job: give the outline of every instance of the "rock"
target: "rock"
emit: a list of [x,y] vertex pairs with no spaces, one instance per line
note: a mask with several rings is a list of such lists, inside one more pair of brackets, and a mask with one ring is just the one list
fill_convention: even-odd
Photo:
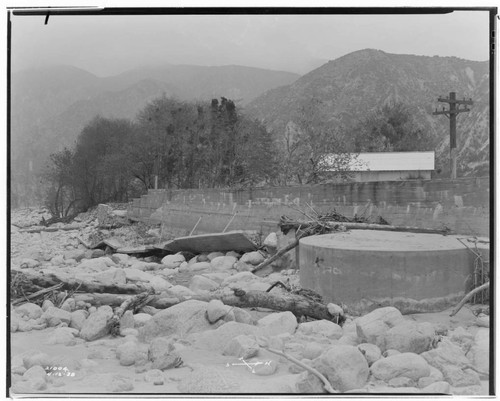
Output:
[[449,365],[445,365],[440,368],[441,372],[442,371],[445,381],[449,383],[455,387],[463,387],[467,386],[480,385],[480,380],[479,376],[476,372],[471,369],[463,369],[457,366]]
[[128,329],[132,328],[132,330],[135,326],[135,322],[134,318],[133,313],[131,310],[127,310],[122,316],[120,319],[119,323],[120,327],[120,332],[124,332],[122,331]]
[[133,328],[127,328],[125,329],[121,328],[120,331],[120,335],[126,337],[124,338],[129,338],[133,337],[137,339],[138,334],[139,336],[139,332],[137,329]]
[[132,378],[120,375],[114,375],[110,383],[108,384],[107,389],[108,390],[112,392],[126,392],[131,391],[134,389],[133,380]]
[[430,367],[424,358],[419,355],[412,353],[401,353],[389,357],[380,359],[372,364],[370,371],[375,378],[386,381],[398,377],[406,377],[416,381],[422,377],[430,376]]
[[196,293],[184,286],[180,285],[176,285],[171,287],[166,291],[166,292],[173,297],[191,297],[196,296]]
[[448,336],[452,342],[458,343],[459,345],[468,344],[474,339],[474,335],[466,330],[462,326],[458,326],[453,330],[448,333]]
[[61,309],[69,312],[73,312],[74,311],[76,307],[76,303],[74,299],[73,298],[69,298],[65,300],[61,307]]
[[238,259],[232,256],[218,256],[220,257],[213,258],[210,263],[212,268],[213,269],[217,271],[226,271],[232,269],[237,260]]
[[255,336],[259,335],[259,329],[255,326],[248,325],[243,323],[233,322],[228,322],[214,330],[210,330],[192,335],[188,339],[199,348],[216,352],[222,352],[230,340],[240,335],[251,335]]
[[295,384],[295,389],[297,393],[304,394],[317,394],[326,393],[323,382],[316,376],[306,371],[298,375],[297,380]]
[[[199,255],[198,260],[200,262],[209,260],[207,261],[211,262],[214,259],[218,257],[225,256],[225,254],[221,252],[212,252],[206,255]],[[206,258],[206,259],[204,258],[205,256]]]
[[49,337],[46,343],[50,344],[76,345],[75,337],[78,333],[77,329],[66,327],[59,327],[54,330]]
[[367,361],[369,366],[370,366],[375,362],[381,358],[382,356],[381,349],[380,351],[379,347],[374,344],[367,343],[364,343],[357,345],[357,347],[361,352],[363,354]]
[[270,249],[275,251],[278,247],[278,238],[276,233],[275,232],[271,232],[265,239],[263,243],[263,246],[270,248]]
[[237,252],[233,251],[230,251],[226,252],[225,256],[231,256],[236,258],[237,259],[238,259],[242,256]]
[[137,342],[133,341],[129,341],[119,345],[116,349],[116,355],[120,362],[120,365],[125,366],[130,366],[134,364],[137,360],[141,360],[147,361],[148,357],[147,355],[148,351],[147,349],[147,345],[140,346]]
[[44,312],[51,307],[55,307],[51,300],[44,300],[42,304],[42,311]]
[[344,314],[343,308],[338,305],[333,303],[328,303],[327,306],[328,312],[333,316],[343,316]]
[[243,254],[242,257],[241,255],[240,262],[241,262],[253,265],[255,266],[260,264],[260,263],[264,262],[265,259],[263,255],[258,251],[254,251]]
[[242,290],[243,289],[247,291],[260,291],[265,292],[269,289],[270,285],[264,282],[260,282],[254,281],[256,282],[251,282],[242,286]]
[[374,344],[380,348],[382,352],[386,350],[384,338],[388,330],[405,320],[399,310],[393,307],[382,307],[384,308],[379,308],[359,318],[355,319],[357,334],[361,341]]
[[199,262],[192,264],[188,269],[188,271],[199,272],[211,271],[212,267],[212,266],[210,262]]
[[223,304],[222,301],[218,300],[212,300],[208,303],[207,308],[207,316],[208,320],[210,323],[214,323],[228,314],[231,309],[231,307]]
[[387,384],[391,387],[397,387],[399,388],[404,387],[415,387],[416,385],[415,381],[409,378],[405,377],[395,377],[397,378],[390,379]]
[[407,352],[419,354],[430,349],[435,333],[433,326],[429,322],[422,323],[418,323],[410,321],[404,321],[389,329],[383,337],[384,343],[383,349],[394,349],[403,353]]
[[236,322],[243,323],[250,325],[254,325],[254,320],[251,314],[246,311],[243,309],[234,306],[232,311],[234,315],[235,319]]
[[40,306],[33,303],[26,303],[16,308],[16,312],[22,317],[26,316],[30,319],[37,319],[41,317],[43,313],[43,311],[41,307]]
[[417,385],[419,388],[423,388],[435,382],[443,381],[444,377],[441,371],[432,366],[430,366],[430,375],[419,379]]
[[239,272],[251,272],[254,268],[256,266],[251,265],[251,264],[240,261],[237,261],[234,265],[234,269]]
[[483,328],[479,328],[475,336],[473,343],[469,351],[466,355],[468,359],[472,362],[472,364],[480,373],[481,379],[486,379],[489,377],[490,363],[490,347],[489,345],[490,341],[489,337],[490,333],[489,329]]
[[95,258],[104,257],[106,254],[104,250],[100,249],[94,249],[91,254],[91,258]]
[[322,354],[325,349],[324,345],[322,344],[317,343],[313,342],[308,342],[305,346],[302,352],[303,359],[304,358],[312,360],[318,357]]
[[227,355],[245,359],[246,360],[258,355],[259,350],[259,346],[255,338],[245,335],[239,335],[229,341],[223,350],[223,355]]
[[17,313],[13,313],[10,318],[10,331],[13,333],[17,331],[18,331],[21,318],[20,317]]
[[98,272],[107,270],[110,267],[114,266],[113,261],[108,257],[99,257],[99,258],[83,260],[76,268],[79,271],[83,271]]
[[84,322],[80,331],[80,337],[87,341],[93,341],[102,337],[108,334],[110,329],[107,324],[107,322],[110,317],[106,310],[102,310],[101,307],[95,312],[90,314],[88,318]]
[[178,390],[182,393],[223,394],[240,392],[240,385],[232,378],[230,373],[227,368],[223,369],[212,367],[203,367],[195,370],[187,377],[181,380],[178,386]]
[[472,385],[474,386],[456,387],[451,386],[451,393],[454,395],[485,395],[484,391],[480,385]]
[[367,381],[369,374],[369,369],[367,361],[360,351],[356,347],[347,345],[333,345],[314,361],[312,366],[325,376],[334,388],[342,392],[358,388],[363,387]]
[[134,326],[135,328],[139,328],[145,325],[152,317],[152,316],[146,313],[138,313],[133,315],[134,322]]
[[27,369],[23,375],[23,379],[27,381],[31,381],[37,379],[41,379],[44,381],[48,380],[47,379],[47,373],[43,367],[38,365],[36,365],[32,367],[28,369]]
[[62,323],[70,324],[71,320],[71,313],[55,307],[49,307],[42,315],[41,317],[46,323],[49,327],[54,327]]
[[443,367],[447,365],[456,366],[460,368],[464,368],[469,366],[470,362],[464,354],[463,350],[459,346],[444,338],[438,344],[437,348],[422,353],[421,356],[432,366],[443,372]]
[[395,355],[402,353],[401,352],[397,350],[390,349],[388,350],[387,350],[382,353],[383,357],[387,357]]
[[166,268],[170,269],[179,268],[182,263],[186,262],[185,257],[181,254],[175,254],[173,255],[168,255],[164,257],[161,261],[161,262],[165,267]]
[[209,323],[205,316],[208,303],[196,300],[188,300],[156,313],[140,330],[140,337],[146,341],[158,336],[164,336],[175,335],[184,336],[188,334],[207,330],[211,328]]
[[92,306],[88,308],[88,312],[91,314],[95,312],[96,310],[97,312],[97,308],[94,306]]
[[59,266],[63,264],[64,264],[64,256],[62,255],[55,255],[50,261],[51,265],[55,266]]
[[299,324],[297,330],[296,334],[309,335],[320,335],[325,337],[331,340],[336,340],[341,338],[343,334],[342,328],[338,325],[330,321],[324,320],[315,320],[317,321],[308,322]]
[[152,368],[162,370],[171,369],[176,367],[182,364],[182,360],[176,351],[174,342],[172,340],[165,337],[160,337],[153,340],[149,346],[148,357],[149,360],[152,361]]
[[189,285],[189,289],[196,293],[200,293],[209,292],[219,287],[219,284],[214,281],[208,278],[198,275],[196,275],[192,277],[192,278]]
[[475,324],[480,327],[489,328],[490,326],[490,321],[489,316],[485,315],[481,315],[476,318]]
[[120,268],[111,267],[107,269],[107,270],[92,274],[92,279],[96,280],[102,284],[108,286],[118,285],[122,285],[126,284],[127,279],[124,270]]
[[29,354],[23,357],[23,362],[25,369],[29,369],[34,366],[38,366],[45,367],[51,364],[51,358],[47,354],[37,351],[32,352],[34,353],[29,353]]
[[[270,359],[272,360],[267,360],[262,363],[253,367],[253,373],[259,376],[266,376],[271,375],[275,373],[278,367],[278,363],[276,360]],[[259,362],[263,362],[261,361],[256,361]]]
[[437,381],[427,386],[422,388],[422,393],[433,394],[451,394],[451,391],[450,384],[444,381]]
[[[67,368],[67,370],[71,372],[75,372],[81,368],[81,364],[80,364],[79,360],[75,359],[70,356],[66,355],[55,355],[50,358],[50,360],[47,366]],[[41,366],[44,367],[46,366]]]
[[227,277],[230,277],[230,273],[226,272],[213,272],[209,273],[200,273],[200,275],[213,281],[214,281],[220,285]]
[[108,305],[102,305],[97,308],[97,311],[104,314],[109,318],[111,318],[112,317],[114,313],[112,307]]
[[126,254],[116,253],[112,255],[111,258],[114,263],[119,264],[127,265],[130,260],[131,259],[129,255]]
[[273,313],[266,316],[257,321],[257,327],[259,327],[261,331],[264,336],[272,336],[283,333],[287,333],[294,334],[298,324],[295,316],[291,312],[287,311],[288,312]]
[[23,268],[28,268],[33,269],[40,266],[41,263],[37,260],[32,259],[28,258],[23,258],[19,263],[20,268],[25,269]]
[[151,369],[146,372],[144,376],[144,380],[149,383],[151,383],[154,385],[163,385],[165,380],[164,376],[162,371],[158,369]]
[[240,285],[243,283],[247,283],[255,280],[259,280],[259,277],[250,272],[240,272],[228,277],[222,282],[221,286],[229,286],[236,285],[236,284]]

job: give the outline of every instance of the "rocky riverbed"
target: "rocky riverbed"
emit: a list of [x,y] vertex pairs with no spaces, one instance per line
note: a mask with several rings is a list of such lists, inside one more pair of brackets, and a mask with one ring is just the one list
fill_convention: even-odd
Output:
[[[437,313],[403,315],[393,307],[380,308],[362,316],[352,316],[346,311],[342,326],[331,321],[298,319],[290,312],[277,312],[260,308],[241,308],[225,305],[219,300],[204,301],[191,299],[165,309],[146,306],[139,310],[125,312],[121,318],[118,332],[110,332],[107,323],[116,311],[108,305],[96,303],[88,294],[65,291],[11,307],[11,394],[89,394],[142,393],[165,394],[188,393],[293,393],[310,394],[326,392],[324,384],[308,367],[322,374],[337,393],[375,393],[485,395],[489,393],[489,320],[487,315],[478,315],[482,305],[467,305],[451,318],[449,310]],[[69,230],[28,232],[21,229],[37,222],[40,211],[25,210],[13,214],[11,237],[11,270],[33,274],[48,275],[107,285],[139,285],[170,297],[187,298],[235,289],[265,291],[278,280],[293,288],[299,288],[298,273],[283,262],[269,274],[254,274],[249,271],[285,240],[277,235],[267,238],[262,249],[243,254],[232,252],[193,255],[179,254],[162,257],[139,257],[88,249],[80,241],[95,236],[147,242],[159,232],[131,226],[110,230],[100,230],[95,214],[89,213],[72,223]],[[276,287],[272,292],[285,291]]]

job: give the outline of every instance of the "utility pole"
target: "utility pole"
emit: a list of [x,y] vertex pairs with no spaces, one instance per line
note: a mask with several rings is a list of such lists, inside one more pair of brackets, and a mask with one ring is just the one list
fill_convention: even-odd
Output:
[[[436,110],[432,115],[437,115],[444,114],[450,121],[450,152],[451,174],[451,179],[457,179],[457,174],[456,170],[457,162],[457,143],[456,122],[456,118],[459,113],[471,111],[467,106],[473,104],[472,99],[466,100],[464,97],[463,100],[456,100],[456,92],[450,92],[449,97],[438,97],[438,102],[449,103],[449,110],[442,109],[441,111]],[[460,105],[464,105],[461,109]]]

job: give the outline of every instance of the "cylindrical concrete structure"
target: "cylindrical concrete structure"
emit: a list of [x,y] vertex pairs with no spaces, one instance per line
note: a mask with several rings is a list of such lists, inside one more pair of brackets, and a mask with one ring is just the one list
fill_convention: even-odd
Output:
[[307,237],[300,240],[299,251],[300,283],[302,287],[312,289],[321,294],[326,302],[343,303],[353,312],[365,312],[383,306],[393,305],[405,312],[418,312],[443,310],[459,301],[470,288],[471,276],[473,269],[472,254],[456,238],[435,234],[427,234],[366,230],[352,230],[352,231]]

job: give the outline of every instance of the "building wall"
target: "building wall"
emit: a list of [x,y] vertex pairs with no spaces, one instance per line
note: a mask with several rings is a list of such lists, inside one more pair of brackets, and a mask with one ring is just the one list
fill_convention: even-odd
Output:
[[423,180],[343,183],[290,187],[279,187],[237,190],[208,189],[202,190],[150,190],[148,194],[130,203],[128,210],[131,218],[162,222],[167,229],[181,235],[188,234],[199,221],[195,233],[220,232],[228,225],[227,230],[242,229],[261,230],[264,234],[276,229],[280,216],[286,216],[299,219],[309,219],[303,214],[312,215],[312,209],[322,214],[334,210],[346,216],[382,216],[389,224],[433,228],[441,228],[445,226],[457,233],[487,236],[490,230],[489,193],[490,183],[489,176],[481,178],[464,178],[453,180]]

